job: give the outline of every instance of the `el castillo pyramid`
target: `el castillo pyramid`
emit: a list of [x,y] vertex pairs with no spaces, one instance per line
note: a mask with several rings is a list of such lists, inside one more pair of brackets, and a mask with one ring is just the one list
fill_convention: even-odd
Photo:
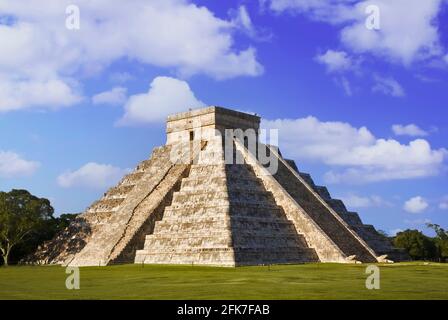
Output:
[[[258,136],[261,117],[218,107],[210,107],[169,116],[167,122],[167,145],[155,148],[150,158],[142,162],[116,186],[112,188],[73,221],[68,228],[40,247],[26,262],[44,264],[60,264],[74,266],[102,266],[119,263],[170,264],[189,264],[223,266],[274,264],[288,264],[312,262],[367,263],[407,260],[407,254],[393,246],[370,225],[364,225],[357,213],[348,211],[341,200],[332,199],[326,187],[315,185],[309,174],[300,172],[294,162],[283,157],[278,148],[260,143]],[[256,139],[255,152],[251,152],[245,137],[228,136],[232,129],[255,132]],[[264,154],[277,164],[275,172],[270,172],[258,154]]]

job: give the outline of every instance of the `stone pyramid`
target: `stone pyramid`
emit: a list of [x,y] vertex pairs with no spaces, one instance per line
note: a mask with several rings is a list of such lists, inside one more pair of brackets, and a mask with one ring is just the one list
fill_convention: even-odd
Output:
[[[316,262],[365,263],[407,260],[407,255],[401,250],[395,248],[371,226],[362,223],[357,213],[347,211],[342,201],[332,199],[326,187],[316,186],[308,174],[299,172],[294,162],[283,158],[278,148],[260,143],[258,137],[260,117],[218,107],[209,107],[170,116],[167,122],[167,145],[155,149],[150,158],[139,164],[137,168],[78,217],[68,228],[46,243],[24,262],[46,264],[59,264],[75,266],[103,266],[117,263],[186,264],[230,266]],[[255,149],[249,147],[246,137],[229,136],[228,132],[247,132],[255,132]],[[261,159],[260,154],[269,156],[270,164]],[[275,171],[271,172],[268,166],[276,162]]]

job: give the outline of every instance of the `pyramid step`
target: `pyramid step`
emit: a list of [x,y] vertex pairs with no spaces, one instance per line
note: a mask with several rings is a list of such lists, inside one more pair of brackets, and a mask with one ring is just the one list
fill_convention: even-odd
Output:
[[188,233],[200,231],[205,229],[209,232],[208,230],[231,230],[234,232],[240,232],[240,230],[245,233],[248,232],[267,233],[284,232],[291,232],[295,233],[295,227],[291,222],[278,220],[276,221],[268,222],[254,221],[250,219],[233,219],[229,221],[221,220],[203,220],[203,222],[193,221],[195,222],[186,222],[166,221],[157,221],[154,231],[154,234],[176,232],[184,232]]
[[290,264],[312,262],[319,262],[318,257],[313,249],[299,248],[289,248],[270,250],[263,249],[240,248],[190,248],[192,249],[167,251],[155,251],[138,250],[136,256],[136,263],[157,264],[188,264],[229,266],[242,265],[252,265],[281,264],[288,263]]
[[246,206],[257,207],[261,210],[266,207],[274,206],[269,200],[269,198],[266,198],[261,195],[260,196],[254,195],[250,197],[243,198],[243,196],[232,198],[227,195],[225,196],[220,194],[219,196],[206,195],[188,196],[176,196],[171,206],[173,208],[178,208],[182,207],[189,208],[197,208],[205,205],[210,206],[223,206],[227,205],[234,206]]
[[211,189],[219,191],[223,191],[227,190],[227,179],[224,177],[210,177],[208,178],[183,178],[181,185],[181,190],[186,191],[207,190],[211,190]]
[[170,207],[175,209],[180,208],[199,208],[205,205],[216,206],[224,206],[229,204],[229,199],[226,197],[218,198],[210,196],[210,198],[207,198],[207,196],[196,196],[195,199],[189,198],[185,196],[184,198],[186,198],[185,202],[181,201],[178,201],[183,197],[179,197],[173,201]]
[[142,178],[145,173],[143,172],[133,172],[125,177],[121,183],[120,186],[127,186],[134,185]]
[[194,192],[190,191],[183,191],[175,192],[173,198],[173,205],[180,202],[182,204],[190,202],[196,203],[197,202],[207,202],[211,200],[226,200],[240,202],[268,202],[268,201],[272,202],[273,200],[272,194],[266,191],[256,190],[233,190],[231,191],[197,191]]
[[128,193],[131,192],[134,187],[135,186],[119,186],[117,187],[111,188],[106,194],[106,196],[113,197],[120,197],[125,198]]
[[219,181],[214,179],[186,180],[182,181],[181,190],[184,192],[210,192],[211,190],[216,191],[225,191],[230,190],[236,192],[266,192],[263,185],[256,180],[242,179],[237,182],[226,181],[225,178],[219,178]]
[[242,175],[253,174],[253,170],[249,165],[243,164],[219,164],[203,165],[197,164],[199,165],[193,165],[190,172],[190,178],[198,178],[211,177],[209,176],[216,177],[227,177],[225,176],[237,177]]
[[264,188],[261,182],[257,179],[245,177],[238,177],[240,178],[220,177],[189,178],[183,178],[181,189],[184,190],[209,190],[216,187],[226,187],[226,189],[231,186],[231,188],[237,188],[244,189],[242,188],[251,189],[255,189]]
[[144,249],[170,248],[208,247],[219,246],[233,246],[257,248],[267,248],[272,247],[279,248],[291,246],[306,248],[307,244],[303,237],[300,237],[293,233],[284,233],[275,235],[267,233],[242,233],[232,238],[229,231],[215,231],[212,236],[208,232],[198,233],[165,233],[153,234],[146,237]]
[[332,199],[330,194],[327,188],[328,187],[322,186],[315,186],[314,189],[323,199],[328,200]]
[[88,217],[89,222],[93,224],[105,224],[111,216],[115,214],[116,212],[111,211],[95,212],[88,211],[84,214],[87,219]]
[[349,211],[343,214],[339,214],[344,220],[346,223],[353,227],[354,226],[362,226],[363,224],[360,218],[358,213]]
[[157,221],[156,224],[163,225],[167,224],[167,225],[176,223],[177,224],[187,223],[194,224],[210,223],[211,224],[215,223],[230,224],[246,223],[261,224],[291,224],[292,222],[281,217],[271,217],[273,216],[265,217],[243,216],[230,216],[225,214],[220,216],[193,216],[185,218],[181,217],[164,217],[162,221]]
[[126,198],[114,198],[110,199],[103,199],[94,203],[89,209],[89,211],[94,212],[98,211],[99,212],[103,211],[104,212],[108,212],[118,208],[124,200]]
[[191,166],[191,168],[189,176],[191,178],[195,178],[216,177],[226,177],[225,166],[224,164],[212,164],[208,165],[200,164],[196,164]]
[[292,247],[292,248],[277,249],[271,250],[265,248],[255,249],[245,249],[241,250],[235,249],[235,259],[236,265],[242,266],[247,265],[255,265],[278,264],[292,264],[303,263],[318,262],[319,259],[314,249],[306,248],[296,248]]
[[157,248],[179,248],[202,247],[208,247],[223,246],[230,247],[232,242],[231,243],[231,238],[228,232],[226,234],[222,233],[222,234],[216,233],[218,234],[210,235],[211,234],[198,236],[192,235],[180,235],[176,237],[176,235],[165,234],[157,235],[151,235],[147,236],[145,241],[144,248],[148,250],[150,249],[154,250]]
[[135,261],[136,263],[155,264],[187,264],[210,265],[228,266],[231,267],[235,266],[233,249],[228,248],[213,248],[213,250],[202,250],[198,249],[177,251],[161,252],[150,252],[143,250],[137,251]]
[[[294,228],[290,225],[286,225],[282,227],[278,226],[269,226],[253,230],[249,230],[242,226],[225,226],[216,226],[213,230],[213,235],[218,236],[227,237],[228,234],[233,233],[233,239],[241,239],[245,237],[264,238],[274,239],[275,238],[297,238],[301,239],[301,235],[297,234]],[[173,238],[194,237],[210,237],[210,226],[197,226],[184,224],[184,226],[180,225],[174,225],[165,228],[157,229],[155,233],[148,235],[146,239],[161,238],[169,237]]]
[[199,204],[196,206],[181,206],[175,207],[171,206],[165,208],[164,219],[176,218],[201,217],[218,217],[229,214],[233,217],[252,217],[256,218],[277,217],[284,217],[284,212],[281,207],[269,205],[261,206],[258,204],[251,205],[251,204],[242,205],[238,206],[238,205],[229,206],[229,202],[222,205],[212,205],[209,203],[206,205]]
[[195,192],[185,192],[181,190],[181,191],[174,193],[173,198],[172,205],[176,205],[178,203],[184,204],[190,202],[194,203],[199,202],[207,202],[211,200],[228,200],[228,195],[227,191],[213,191],[205,192],[201,191]]

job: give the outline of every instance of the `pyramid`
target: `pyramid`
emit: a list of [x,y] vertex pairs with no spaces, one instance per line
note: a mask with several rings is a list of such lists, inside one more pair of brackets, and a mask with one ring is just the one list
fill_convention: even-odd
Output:
[[[220,266],[232,266],[318,262],[365,263],[408,260],[406,253],[394,247],[370,225],[364,225],[357,213],[348,211],[341,200],[332,199],[326,187],[315,185],[310,175],[299,171],[294,161],[283,158],[279,148],[259,142],[260,117],[219,107],[209,107],[169,116],[167,122],[167,144],[155,149],[149,159],[142,162],[129,174],[74,220],[69,227],[41,247],[23,262],[43,264],[58,264],[74,266],[102,266],[121,263],[164,264],[190,264]],[[255,149],[250,146],[245,132],[253,133]],[[270,169],[274,162],[275,170]]]

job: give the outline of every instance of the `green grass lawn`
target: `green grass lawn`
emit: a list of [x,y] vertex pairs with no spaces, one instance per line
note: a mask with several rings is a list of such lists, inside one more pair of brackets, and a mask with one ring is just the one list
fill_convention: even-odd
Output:
[[0,268],[0,299],[448,299],[448,264],[401,263],[389,265],[379,265],[381,273],[381,290],[367,290],[365,286],[366,274],[366,265],[320,264],[261,267],[221,268],[190,266],[123,265],[119,266],[80,268],[80,290],[67,290],[65,286],[66,275],[64,268],[57,266],[43,266],[39,267],[27,266]]

